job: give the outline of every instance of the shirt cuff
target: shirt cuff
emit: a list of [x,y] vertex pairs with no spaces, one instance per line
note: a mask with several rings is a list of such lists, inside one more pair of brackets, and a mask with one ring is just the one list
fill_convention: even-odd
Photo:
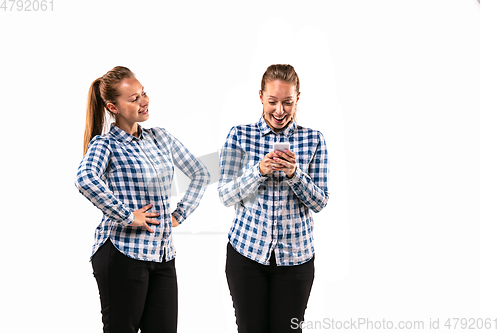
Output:
[[130,213],[130,214],[127,218],[120,222],[120,224],[124,225],[125,226],[130,226],[130,224],[132,224],[135,219],[135,215],[132,213]]
[[286,178],[286,180],[290,186],[296,185],[299,183],[302,176],[302,170],[298,167],[297,166],[294,174],[292,178],[289,178],[285,176]]
[[181,223],[185,220],[181,214],[175,210],[172,214],[175,218],[179,224],[183,224]]
[[258,162],[253,168],[252,170],[251,168],[252,174],[252,178],[256,180],[257,181],[263,182],[264,181],[268,178],[268,176],[264,176],[260,173],[259,164]]

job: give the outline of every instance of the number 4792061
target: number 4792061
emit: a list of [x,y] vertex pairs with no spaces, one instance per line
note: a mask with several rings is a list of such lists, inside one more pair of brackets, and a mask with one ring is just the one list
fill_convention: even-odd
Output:
[[53,11],[53,0],[47,1],[49,0],[3,0],[0,6],[0,10],[7,11],[25,11],[27,12],[32,11],[36,12],[41,11]]

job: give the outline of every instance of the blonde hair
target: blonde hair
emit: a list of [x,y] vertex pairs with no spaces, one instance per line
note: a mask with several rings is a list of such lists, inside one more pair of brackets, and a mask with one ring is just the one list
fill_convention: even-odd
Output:
[[265,91],[266,83],[276,80],[280,80],[285,82],[294,84],[298,95],[300,87],[300,83],[299,78],[293,66],[286,64],[275,64],[270,66],[269,66],[263,75],[261,83],[261,91],[263,92]]

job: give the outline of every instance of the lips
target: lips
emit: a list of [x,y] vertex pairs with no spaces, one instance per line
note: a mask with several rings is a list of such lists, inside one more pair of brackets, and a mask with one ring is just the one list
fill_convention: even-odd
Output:
[[139,114],[148,114],[149,110],[150,109],[145,109],[147,110],[141,111],[140,110]]
[[273,115],[271,116],[275,119],[273,120],[279,123],[282,123],[286,117],[286,115],[283,116],[279,118]]

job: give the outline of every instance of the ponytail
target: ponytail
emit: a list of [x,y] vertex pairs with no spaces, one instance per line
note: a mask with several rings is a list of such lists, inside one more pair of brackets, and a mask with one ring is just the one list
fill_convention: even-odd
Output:
[[85,156],[88,146],[93,137],[97,135],[101,135],[103,129],[105,117],[105,107],[104,102],[100,94],[100,88],[101,78],[97,78],[91,85],[90,89],[89,89],[87,105],[86,123],[84,135],[84,141],[83,152]]

